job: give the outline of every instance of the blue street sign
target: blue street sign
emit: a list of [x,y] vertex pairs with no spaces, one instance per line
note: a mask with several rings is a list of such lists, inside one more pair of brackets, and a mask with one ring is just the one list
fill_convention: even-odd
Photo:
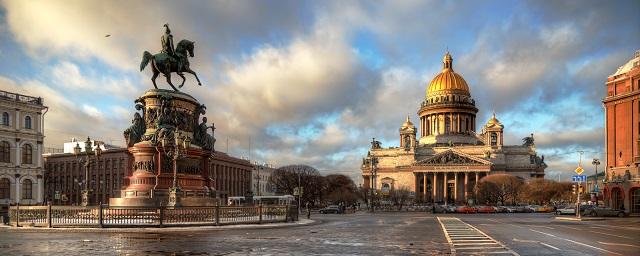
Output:
[[594,192],[597,192],[595,193],[599,192],[599,189],[597,184],[595,184]]
[[576,175],[572,176],[572,181],[575,182],[586,182],[587,178],[587,176],[585,175]]

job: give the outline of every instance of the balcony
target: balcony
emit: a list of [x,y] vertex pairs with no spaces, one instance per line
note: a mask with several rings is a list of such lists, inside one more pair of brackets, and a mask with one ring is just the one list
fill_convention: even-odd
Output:
[[43,105],[43,99],[40,97],[34,97],[20,94],[3,91],[0,90],[0,98],[11,100],[18,102],[26,103],[30,104]]

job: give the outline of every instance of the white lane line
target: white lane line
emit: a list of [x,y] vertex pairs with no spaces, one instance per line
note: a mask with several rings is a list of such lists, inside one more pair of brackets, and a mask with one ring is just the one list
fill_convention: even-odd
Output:
[[505,245],[489,236],[475,227],[462,221],[458,218],[454,217],[438,217],[438,219],[444,232],[448,242],[449,242],[452,254],[456,254],[456,250],[482,250],[480,251],[459,251],[458,254],[465,254],[470,253],[475,255],[480,254],[484,255],[489,254],[509,254],[519,256],[519,254],[507,247]]
[[552,230],[556,228],[544,226],[538,225],[528,225],[534,227],[538,227],[552,229]]
[[561,250],[558,248],[545,243],[541,242],[539,243],[541,244],[548,247],[556,250]]
[[612,236],[617,237],[629,239],[633,239],[633,238],[626,236],[613,234],[601,232],[594,231],[590,231],[590,232],[600,234]]
[[611,243],[598,241],[598,243],[606,245],[619,246],[623,246],[636,248],[640,248],[640,246],[636,245],[627,244],[619,243]]
[[561,237],[551,234],[536,230],[530,229],[532,231],[543,234],[549,236],[553,237],[577,244],[587,247],[599,250],[612,254],[618,255],[622,255],[622,254],[611,251],[601,248],[593,246],[579,242],[569,239]]
[[575,230],[581,231],[583,230],[578,228],[566,226],[562,226],[562,227]]

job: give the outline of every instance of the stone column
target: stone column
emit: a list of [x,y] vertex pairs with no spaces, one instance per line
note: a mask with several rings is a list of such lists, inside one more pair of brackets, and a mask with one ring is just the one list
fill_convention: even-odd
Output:
[[464,175],[464,190],[463,188],[464,194],[464,198],[465,204],[468,200],[468,172],[465,172]]
[[423,193],[425,201],[426,201],[427,197],[427,174],[425,171],[423,174],[422,172],[423,184]]
[[458,172],[454,172],[454,202],[457,202],[458,198]]
[[446,203],[447,201],[447,193],[448,187],[447,180],[448,172],[444,172],[443,175],[443,189],[444,187],[443,198]]
[[432,187],[433,185],[432,191],[432,195],[434,203],[437,199],[437,172],[433,172]]

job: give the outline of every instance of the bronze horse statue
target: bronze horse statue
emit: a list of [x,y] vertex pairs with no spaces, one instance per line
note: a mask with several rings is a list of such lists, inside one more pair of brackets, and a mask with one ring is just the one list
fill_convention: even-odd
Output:
[[176,72],[183,79],[181,84],[177,88],[181,88],[184,84],[186,80],[182,72],[186,72],[194,75],[201,87],[201,83],[196,73],[190,69],[188,58],[187,56],[194,57],[194,46],[195,42],[187,40],[182,40],[176,45],[175,53],[177,58],[173,57],[166,53],[160,53],[153,55],[146,50],[143,54],[142,61],[140,65],[140,71],[142,71],[150,61],[153,71],[153,75],[151,79],[155,88],[158,89],[155,80],[160,72],[165,76],[168,83],[175,91],[180,91],[171,83],[171,73]]

